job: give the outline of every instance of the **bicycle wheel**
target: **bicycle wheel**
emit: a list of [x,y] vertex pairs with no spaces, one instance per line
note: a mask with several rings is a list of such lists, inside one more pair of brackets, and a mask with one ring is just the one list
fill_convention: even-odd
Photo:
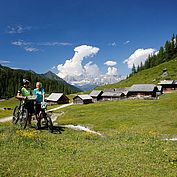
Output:
[[47,125],[48,129],[52,134],[53,132],[53,123],[51,119],[50,115],[46,114],[45,116],[46,122],[47,120]]
[[19,122],[20,114],[20,107],[18,106],[16,106],[13,112],[12,122],[13,124],[17,124],[18,120]]
[[28,119],[28,110],[27,109],[23,109],[22,112],[22,116],[21,114],[20,121],[21,127],[25,129],[27,125]]

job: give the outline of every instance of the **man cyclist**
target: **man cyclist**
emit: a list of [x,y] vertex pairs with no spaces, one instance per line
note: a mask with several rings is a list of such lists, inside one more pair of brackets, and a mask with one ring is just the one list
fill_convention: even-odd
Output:
[[25,101],[24,108],[28,110],[28,114],[29,118],[28,116],[29,123],[28,121],[28,126],[31,127],[31,123],[32,115],[34,112],[34,102],[27,99],[28,96],[32,96],[33,94],[32,95],[32,90],[29,85],[30,84],[29,80],[25,79],[23,79],[23,83],[24,85],[18,90],[16,98],[19,99],[25,99]]

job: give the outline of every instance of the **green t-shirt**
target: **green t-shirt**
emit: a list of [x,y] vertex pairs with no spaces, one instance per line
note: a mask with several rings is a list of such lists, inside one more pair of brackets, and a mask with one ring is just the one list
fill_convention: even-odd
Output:
[[31,88],[27,87],[29,88],[23,87],[21,87],[19,91],[17,92],[21,95],[24,96],[28,96],[32,95],[32,92]]

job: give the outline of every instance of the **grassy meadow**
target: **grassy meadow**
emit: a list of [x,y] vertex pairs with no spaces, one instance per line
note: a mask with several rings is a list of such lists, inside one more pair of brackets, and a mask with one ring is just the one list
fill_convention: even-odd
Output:
[[0,101],[0,108],[10,108],[12,110],[2,110],[0,109],[0,118],[6,117],[12,115],[13,112],[13,108],[14,109],[17,104],[18,106],[18,100],[16,98],[12,98],[4,101]]
[[[0,124],[0,176],[60,176],[64,177],[71,176],[81,177],[106,176],[120,176],[124,177],[130,176],[135,177],[139,176],[168,177],[173,177],[177,176],[177,145],[176,141],[172,141],[162,140],[165,138],[177,137],[177,93],[172,93],[161,96],[159,100],[129,100],[101,102],[87,105],[74,105],[63,109],[64,113],[57,121],[60,127],[52,134],[45,130],[38,131],[31,129],[22,130],[17,126],[7,123]],[[103,136],[95,135],[87,132],[74,130],[66,128],[61,129],[61,126],[69,124],[88,126],[92,130],[100,132]],[[62,130],[61,133],[58,129]]]
[[[97,90],[107,88],[120,88],[129,87],[133,85],[134,84],[158,84],[160,80],[176,80],[177,76],[177,58],[175,58],[175,59],[168,62],[166,62],[152,68],[141,71],[138,73],[127,79],[126,79],[114,84],[111,84],[100,86],[96,88]],[[163,69],[164,69],[166,68],[168,72],[168,76],[164,77],[162,77]]]

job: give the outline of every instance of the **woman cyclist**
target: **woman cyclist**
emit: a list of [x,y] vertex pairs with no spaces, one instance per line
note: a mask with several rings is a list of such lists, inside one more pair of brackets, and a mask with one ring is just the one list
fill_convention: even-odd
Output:
[[37,82],[36,84],[36,88],[34,90],[34,95],[36,95],[36,108],[37,122],[37,129],[40,129],[41,127],[41,120],[42,118],[40,112],[41,114],[41,102],[45,101],[44,100],[45,94],[44,88],[42,88],[42,84],[41,82]]

